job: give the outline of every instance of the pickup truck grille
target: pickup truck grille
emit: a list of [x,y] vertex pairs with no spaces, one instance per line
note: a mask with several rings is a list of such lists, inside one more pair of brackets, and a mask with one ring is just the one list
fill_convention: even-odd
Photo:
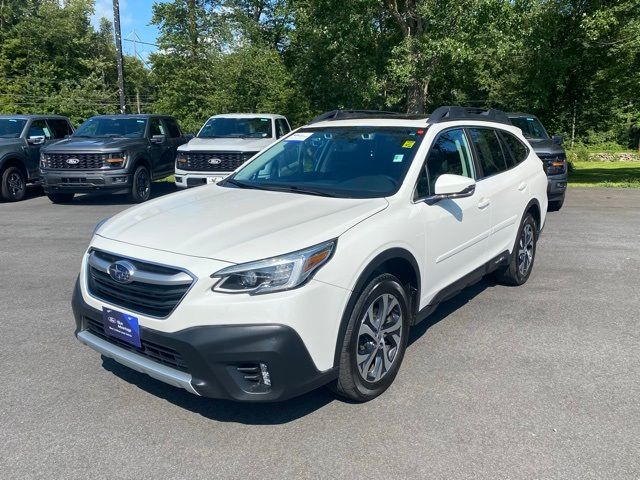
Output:
[[101,169],[104,165],[107,155],[98,153],[70,154],[53,153],[47,155],[46,164],[45,168],[52,169],[88,170]]
[[538,156],[543,163],[545,173],[548,175],[552,175],[563,174],[566,172],[566,155],[562,154],[538,154]]
[[177,167],[182,170],[195,171],[208,171],[229,172],[233,171],[241,165],[258,152],[208,152],[186,153],[187,152],[178,155],[184,159],[179,159],[177,163]]
[[[152,317],[163,318],[167,316],[176,308],[191,286],[194,280],[192,276],[181,270],[170,267],[161,266],[127,258],[94,249],[89,255],[88,268],[88,288],[91,295],[106,302],[133,312],[138,312]],[[122,283],[113,279],[109,272],[110,265],[119,261],[126,261],[135,268],[130,283]]]

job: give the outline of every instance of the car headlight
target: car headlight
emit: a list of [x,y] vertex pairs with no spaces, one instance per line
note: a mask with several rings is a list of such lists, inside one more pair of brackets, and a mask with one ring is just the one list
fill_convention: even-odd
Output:
[[102,226],[104,224],[112,217],[106,217],[99,221],[94,228],[92,235],[92,236],[95,235]]
[[188,159],[186,154],[183,152],[178,152],[176,156],[176,162],[178,167],[185,165],[188,163]]
[[48,162],[49,158],[47,154],[41,152],[40,155],[40,165],[42,168],[46,168],[48,166]]
[[105,160],[104,160],[108,168],[124,168],[126,165],[127,157],[126,152],[118,152],[105,155]]
[[216,292],[260,294],[292,289],[302,285],[315,272],[330,259],[335,249],[337,240],[333,240],[302,250],[276,257],[228,267],[215,273],[210,277],[221,279],[211,289]]

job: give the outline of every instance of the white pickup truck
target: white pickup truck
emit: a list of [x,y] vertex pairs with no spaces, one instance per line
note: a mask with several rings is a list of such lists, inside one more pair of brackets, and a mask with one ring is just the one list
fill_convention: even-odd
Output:
[[272,114],[224,114],[213,116],[207,120],[194,139],[178,148],[176,157],[175,180],[177,187],[182,188],[197,186],[209,183],[217,183],[260,151],[291,131],[290,124],[284,116]]

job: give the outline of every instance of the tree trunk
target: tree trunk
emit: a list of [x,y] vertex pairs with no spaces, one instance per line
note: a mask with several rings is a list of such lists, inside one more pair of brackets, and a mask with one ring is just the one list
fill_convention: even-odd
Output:
[[414,79],[414,81],[409,85],[407,95],[407,113],[412,114],[421,114],[425,113],[426,100],[429,86],[429,79]]

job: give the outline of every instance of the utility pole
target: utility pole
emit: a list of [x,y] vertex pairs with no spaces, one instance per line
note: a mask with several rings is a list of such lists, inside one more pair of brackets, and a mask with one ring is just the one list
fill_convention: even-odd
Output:
[[[133,32],[133,36],[132,34],[133,39],[134,57],[138,59],[137,44],[137,40],[139,40],[134,28]],[[141,112],[140,98],[139,89],[138,85],[136,85],[136,95],[137,113],[140,114]]]
[[120,113],[124,114],[126,112],[125,95],[124,74],[122,44],[119,7],[119,0],[113,0],[114,21],[115,39],[117,54],[117,65],[118,83],[120,106]]

